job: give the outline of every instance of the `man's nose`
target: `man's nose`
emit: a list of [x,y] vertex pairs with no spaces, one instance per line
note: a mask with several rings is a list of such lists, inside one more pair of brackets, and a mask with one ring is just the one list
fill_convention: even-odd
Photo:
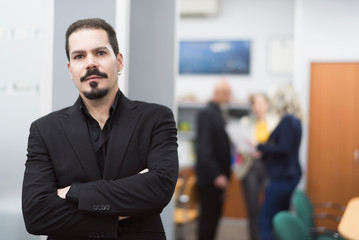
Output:
[[86,67],[87,70],[92,69],[98,68],[98,65],[96,60],[93,56],[89,55],[87,58],[87,62]]

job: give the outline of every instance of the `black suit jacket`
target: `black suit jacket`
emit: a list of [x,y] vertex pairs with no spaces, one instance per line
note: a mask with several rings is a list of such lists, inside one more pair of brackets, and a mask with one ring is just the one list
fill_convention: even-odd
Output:
[[[159,214],[171,199],[177,178],[178,170],[177,139],[177,131],[172,111],[164,106],[129,100],[120,92],[119,103],[115,111],[114,120],[108,144],[104,170],[102,179],[91,143],[85,117],[79,105],[79,100],[71,107],[54,112],[33,122],[30,129],[26,167],[24,176],[22,201],[24,218],[27,230],[33,234],[49,235],[49,239],[91,239],[95,238],[120,239],[163,239],[164,231]],[[57,189],[68,186],[73,184],[78,184],[79,194],[78,204],[74,204],[57,196]],[[118,222],[118,216],[131,216],[126,220]],[[150,169],[148,173],[142,174],[137,173],[146,168]]]
[[197,117],[197,134],[196,138],[197,154],[196,170],[198,182],[198,184],[202,186],[209,185],[213,186],[213,182],[216,177],[224,173],[229,179],[230,173],[230,163],[231,151],[229,138],[225,129],[225,122],[221,113],[221,111],[218,105],[212,102],[210,102],[206,107],[200,110]]

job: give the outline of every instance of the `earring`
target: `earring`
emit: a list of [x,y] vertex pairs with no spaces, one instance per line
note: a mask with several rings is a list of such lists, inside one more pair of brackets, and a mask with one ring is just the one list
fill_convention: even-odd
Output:
[[118,76],[122,75],[121,74],[121,70],[119,73],[118,71]]

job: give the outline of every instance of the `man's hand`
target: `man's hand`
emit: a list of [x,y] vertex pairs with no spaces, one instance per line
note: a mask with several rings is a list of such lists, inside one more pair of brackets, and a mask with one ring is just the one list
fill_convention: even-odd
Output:
[[118,219],[119,221],[129,218],[129,216],[124,216],[126,217],[119,216]]
[[248,140],[247,142],[251,147],[256,148],[258,144],[258,141],[253,139]]
[[143,170],[138,173],[139,174],[143,174],[150,171],[149,170],[148,168],[147,168]]
[[226,176],[222,174],[222,175],[217,176],[214,181],[213,183],[215,187],[223,190],[227,190],[225,189],[227,188],[229,183],[228,184],[228,180]]
[[66,195],[69,190],[71,186],[67,186],[67,187],[60,189],[57,190],[57,194],[60,198],[65,199],[66,199]]
[[253,151],[252,153],[251,151],[251,155],[253,159],[258,159],[262,158],[263,154],[261,152],[257,151]]

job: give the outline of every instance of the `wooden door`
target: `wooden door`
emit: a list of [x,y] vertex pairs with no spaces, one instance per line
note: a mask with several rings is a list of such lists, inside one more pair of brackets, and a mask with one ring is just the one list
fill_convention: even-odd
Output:
[[359,147],[359,96],[359,63],[313,63],[311,66],[311,79],[310,102],[308,161],[308,178],[307,185],[308,193],[313,202],[332,201],[343,204],[347,203],[349,199],[359,194],[358,183],[359,185],[359,165],[353,160],[354,150]]
[[353,168],[353,176],[352,183],[353,181],[352,190],[352,195],[355,196],[359,196],[359,71],[357,71],[356,79],[355,84],[355,111],[354,109],[355,115],[354,142],[354,147],[356,152],[353,153],[353,160],[354,158],[352,170]]

